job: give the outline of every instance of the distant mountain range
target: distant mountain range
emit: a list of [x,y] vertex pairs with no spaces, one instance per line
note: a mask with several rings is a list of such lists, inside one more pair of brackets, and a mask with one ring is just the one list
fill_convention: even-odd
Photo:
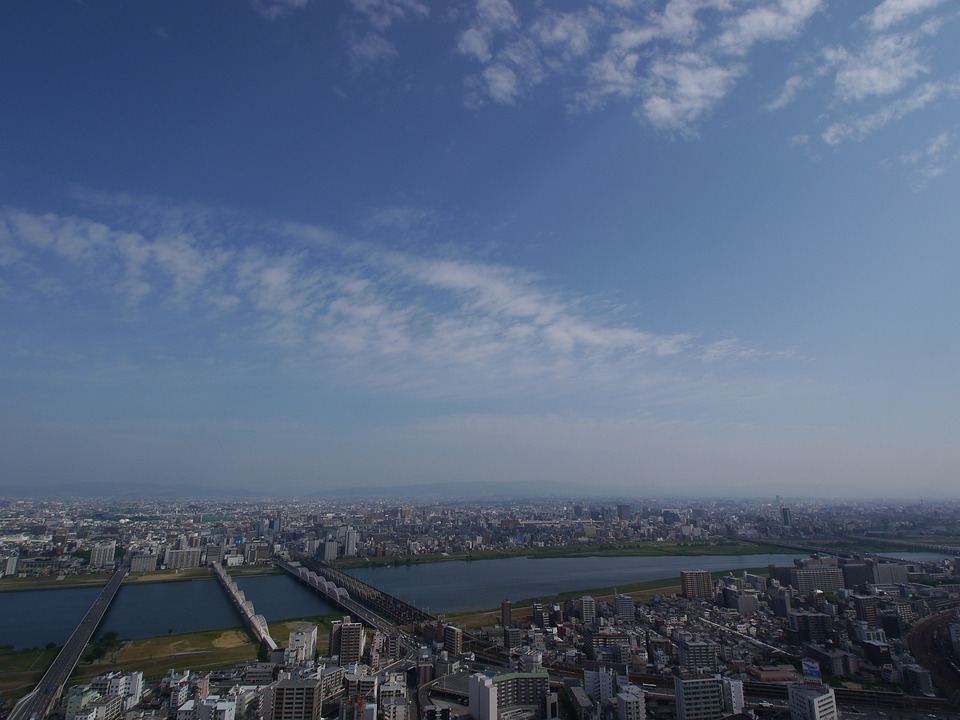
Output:
[[65,483],[50,485],[0,487],[0,498],[76,498],[80,499],[105,498],[144,500],[159,499],[289,499],[314,500],[331,499],[354,500],[378,499],[401,500],[497,500],[579,498],[589,499],[664,496],[663,489],[639,485],[635,489],[605,487],[594,485],[540,481],[529,482],[441,483],[380,486],[357,486],[326,488],[309,491],[293,491],[288,494],[258,491],[242,488],[180,483],[117,483],[103,482]]
[[[307,496],[319,498],[354,498],[427,499],[432,498],[448,500],[490,500],[495,499],[587,497],[611,496],[610,489],[605,491],[586,485],[543,481],[518,483],[502,482],[466,483],[437,483],[417,485],[402,485],[371,487],[355,487],[320,490]],[[617,494],[622,496],[624,492],[621,488]]]
[[75,498],[89,499],[96,498],[139,499],[146,500],[162,498],[168,500],[179,498],[211,499],[244,498],[269,498],[269,494],[246,490],[239,491],[235,488],[197,485],[193,484],[85,482],[87,483],[67,483],[47,485],[0,487],[0,497],[15,498],[60,498],[64,499]]

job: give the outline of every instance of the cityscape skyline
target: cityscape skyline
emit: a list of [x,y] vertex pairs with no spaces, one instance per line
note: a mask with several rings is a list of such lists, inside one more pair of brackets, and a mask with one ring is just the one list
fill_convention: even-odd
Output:
[[960,65],[958,12],[939,0],[886,0],[853,6],[836,2],[597,2],[561,9],[491,0],[438,7],[417,1],[259,2],[233,4],[10,4],[0,8],[0,91],[7,100],[0,140],[0,384],[0,493],[86,484],[195,485],[282,497],[360,488],[500,484],[583,487],[626,496],[956,498],[959,347],[950,328],[960,296],[952,271],[957,262]]

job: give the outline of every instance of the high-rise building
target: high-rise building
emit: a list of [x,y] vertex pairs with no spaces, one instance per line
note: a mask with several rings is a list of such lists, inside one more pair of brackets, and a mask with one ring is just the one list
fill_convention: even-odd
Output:
[[449,624],[444,627],[444,649],[458,659],[463,653],[463,633],[461,629]]
[[336,540],[331,540],[323,542],[318,548],[318,554],[324,562],[336,560],[338,556],[339,546]]
[[91,549],[90,560],[89,564],[91,568],[100,568],[112,566],[114,561],[116,546],[116,542],[112,540],[95,544]]
[[357,544],[359,535],[358,532],[352,528],[348,528],[344,536],[344,550],[343,557],[355,557],[357,554]]
[[469,710],[473,720],[498,720],[498,706],[497,687],[493,681],[493,677],[479,673],[469,676]]
[[612,668],[600,666],[597,670],[583,670],[583,681],[584,689],[591,698],[602,706],[604,706],[614,698],[617,686],[616,671]]
[[724,678],[722,683],[724,710],[725,714],[730,715],[736,715],[743,712],[746,702],[743,682],[739,680]]
[[341,666],[359,662],[365,648],[365,633],[362,623],[353,623],[350,616],[344,616],[342,620],[332,621],[330,625],[328,655],[337,655]]
[[710,571],[704,570],[690,570],[688,571],[681,571],[680,577],[681,591],[682,596],[689,599],[706,599],[714,597],[714,585]]
[[547,617],[544,610],[543,602],[535,601],[532,606],[533,612],[533,622],[535,626],[541,629],[544,629],[546,625]]
[[581,609],[581,619],[584,624],[590,624],[596,621],[596,604],[595,599],[591,596],[583,596],[580,601]]
[[341,625],[340,632],[340,641],[339,654],[341,666],[343,665],[360,662],[365,648],[365,632],[362,623],[356,622],[345,622]]
[[678,720],[717,720],[724,715],[723,685],[721,677],[703,677],[689,678],[675,677],[675,694]]
[[782,507],[781,509],[782,525],[785,527],[792,527],[793,523],[793,516],[792,509],[788,507]]
[[788,703],[791,720],[835,720],[839,717],[833,688],[814,685],[790,685],[788,689]]
[[634,600],[631,596],[627,595],[616,594],[614,600],[614,608],[616,616],[622,620],[631,621],[635,620],[635,604]]

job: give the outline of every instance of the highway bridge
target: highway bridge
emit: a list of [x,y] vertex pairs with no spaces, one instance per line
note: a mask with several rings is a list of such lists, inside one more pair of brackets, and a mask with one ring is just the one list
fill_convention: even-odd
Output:
[[252,601],[246,599],[244,592],[238,588],[234,580],[227,575],[221,564],[215,562],[212,567],[221,584],[226,590],[245,623],[251,630],[262,645],[270,652],[278,649],[277,643],[271,636],[267,622],[263,615],[256,614]]
[[19,701],[9,716],[8,720],[43,720],[50,712],[62,692],[64,685],[75,668],[85,647],[92,637],[115,597],[129,568],[124,565],[115,572],[71,635],[54,661],[49,667],[37,687]]

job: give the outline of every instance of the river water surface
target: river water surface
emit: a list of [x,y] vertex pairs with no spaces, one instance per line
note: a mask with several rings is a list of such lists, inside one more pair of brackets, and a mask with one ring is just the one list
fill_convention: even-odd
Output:
[[[665,557],[514,558],[351,569],[350,574],[409,602],[437,613],[498,608],[503,598],[516,602],[573,590],[612,587],[661,578],[674,585],[681,570],[699,569],[715,571],[762,567],[772,563],[789,565],[798,554],[772,554],[768,555]],[[218,581],[200,580],[123,585],[96,635],[112,630],[125,640],[240,626],[241,620]],[[0,593],[0,644],[20,648],[42,646],[50,642],[62,645],[99,593],[99,587]],[[259,612],[271,621],[338,613],[336,608],[286,574],[237,578],[237,583]],[[906,559],[925,560],[943,556],[927,553],[897,553]]]

